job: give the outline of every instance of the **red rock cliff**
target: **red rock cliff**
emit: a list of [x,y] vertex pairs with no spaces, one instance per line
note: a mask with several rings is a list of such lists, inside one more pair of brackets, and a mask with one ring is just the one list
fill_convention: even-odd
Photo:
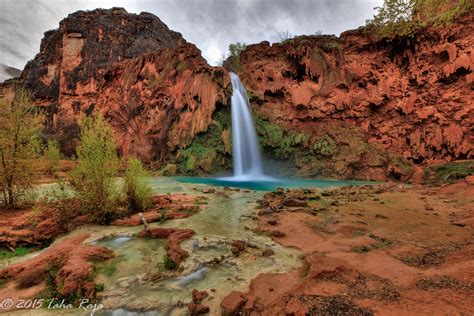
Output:
[[[340,38],[327,36],[302,36],[271,45],[267,42],[248,46],[240,55],[239,76],[250,91],[251,98],[258,115],[287,129],[306,132],[315,137],[327,134],[336,140],[340,125],[361,127],[366,142],[405,158],[415,163],[423,163],[438,160],[471,159],[474,155],[474,100],[473,96],[474,80],[474,21],[471,13],[445,28],[424,30],[413,39],[375,40],[358,30],[343,33]],[[373,166],[381,170],[370,177],[384,179],[383,173],[388,174],[396,168],[389,159],[383,158]],[[340,157],[341,165],[334,167],[334,173],[341,175],[354,175],[354,166]],[[359,164],[355,169],[366,170],[368,156],[360,155],[352,163]],[[340,139],[339,144],[352,141]]]
[[49,115],[48,126],[51,132],[59,134],[63,150],[69,154],[73,153],[78,130],[77,119],[83,114],[89,115],[95,108],[102,112],[114,128],[122,153],[138,155],[146,159],[163,159],[169,150],[189,144],[195,134],[206,130],[217,102],[225,103],[224,86],[224,70],[211,68],[201,56],[200,51],[193,45],[186,42],[180,34],[172,31],[154,15],[148,13],[130,14],[123,9],[115,8],[109,10],[79,11],[62,20],[58,29],[46,32],[41,44],[40,51],[34,59],[28,63],[21,75],[21,79],[25,86],[33,92],[37,104],[44,106]]
[[[361,31],[347,31],[339,37],[323,36],[303,36],[271,45],[267,42],[249,46],[241,53],[237,72],[248,89],[264,151],[272,158],[288,160],[304,175],[384,180],[388,175],[406,179],[412,175],[412,164],[422,164],[440,160],[471,159],[474,153],[473,59],[473,16],[472,12],[446,28],[424,30],[413,39],[375,40]],[[36,103],[44,107],[49,116],[48,129],[58,137],[66,153],[73,154],[78,133],[77,118],[98,108],[113,126],[122,153],[136,155],[151,161],[176,163],[175,170],[186,172],[214,172],[220,168],[229,168],[230,155],[228,107],[216,114],[218,104],[228,104],[230,89],[228,74],[223,68],[209,66],[195,46],[185,41],[180,34],[169,30],[156,16],[147,13],[131,14],[122,9],[79,11],[64,19],[57,30],[46,32],[39,53],[23,70],[21,80],[34,94]],[[3,95],[10,95],[7,83],[1,87]]]

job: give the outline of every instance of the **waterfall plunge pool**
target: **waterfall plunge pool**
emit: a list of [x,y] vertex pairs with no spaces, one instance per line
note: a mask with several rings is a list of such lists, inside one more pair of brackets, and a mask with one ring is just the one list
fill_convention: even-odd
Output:
[[275,178],[267,176],[256,178],[228,177],[212,178],[214,177],[177,177],[176,180],[183,183],[204,184],[215,186],[224,186],[248,189],[259,191],[273,191],[279,188],[283,188],[287,189],[292,188],[324,188],[344,186],[355,185],[360,185],[375,184],[379,182],[369,181],[341,180],[325,179],[309,179],[287,178]]

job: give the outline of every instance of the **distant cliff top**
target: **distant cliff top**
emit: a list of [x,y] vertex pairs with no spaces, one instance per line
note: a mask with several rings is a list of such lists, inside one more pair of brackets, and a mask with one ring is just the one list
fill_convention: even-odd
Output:
[[69,15],[60,22],[58,29],[45,32],[39,52],[34,59],[28,62],[22,74],[22,79],[28,88],[36,92],[36,97],[56,98],[58,94],[58,86],[63,82],[68,84],[70,89],[74,89],[76,84],[88,82],[91,77],[96,79],[106,67],[118,61],[137,57],[143,54],[166,48],[174,48],[186,43],[181,34],[171,30],[155,15],[148,13],[132,14],[121,8],[114,8],[110,9],[98,9],[90,11],[78,11]]

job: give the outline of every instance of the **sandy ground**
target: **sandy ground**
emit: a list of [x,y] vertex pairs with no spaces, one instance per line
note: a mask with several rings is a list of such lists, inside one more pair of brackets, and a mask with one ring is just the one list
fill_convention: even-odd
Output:
[[279,237],[273,237],[275,241],[285,246],[298,248],[304,252],[305,268],[288,274],[261,275],[252,281],[244,310],[255,315],[442,315],[474,315],[474,241],[473,237],[474,201],[474,183],[471,177],[458,183],[435,188],[416,187],[406,188],[396,185],[386,186],[382,189],[376,188],[350,188],[324,192],[316,190],[292,190],[267,195],[261,204],[258,220],[260,231]]

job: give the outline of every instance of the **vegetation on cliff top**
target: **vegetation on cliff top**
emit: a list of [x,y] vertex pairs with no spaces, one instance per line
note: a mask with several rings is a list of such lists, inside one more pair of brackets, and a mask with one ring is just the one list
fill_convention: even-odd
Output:
[[222,58],[222,60],[221,64],[225,67],[231,71],[238,72],[241,68],[240,59],[240,55],[242,51],[246,49],[246,44],[244,43],[238,42],[236,43],[232,43],[230,44],[228,49],[229,53],[229,55],[226,59],[225,54]]
[[377,13],[372,19],[366,22],[366,27],[368,31],[375,33],[382,37],[409,36],[414,36],[420,29],[430,26],[444,26],[452,22],[458,17],[474,9],[472,0],[458,0],[454,1],[450,0],[384,0],[384,4],[380,7],[376,7]]

